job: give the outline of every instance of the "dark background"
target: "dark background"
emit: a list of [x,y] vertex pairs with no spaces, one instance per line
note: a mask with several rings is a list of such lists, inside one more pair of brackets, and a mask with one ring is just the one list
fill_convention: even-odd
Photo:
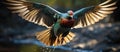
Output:
[[[55,51],[53,47],[46,47],[41,43],[35,39],[35,37],[34,33],[41,30],[45,29],[45,27],[39,26],[35,24],[34,24],[22,19],[21,17],[16,14],[12,14],[6,7],[3,3],[2,5],[3,0],[0,0],[0,52],[42,52],[49,51],[54,52],[52,51],[59,52],[73,52],[88,51],[88,52],[92,51],[97,52],[101,51],[106,52],[111,52],[109,51],[116,52],[114,51],[119,52],[120,50],[120,0],[117,0],[117,7],[118,7],[113,14],[109,15],[110,16],[106,18],[95,24],[88,27],[77,29],[73,29],[72,31],[77,34],[77,38],[76,36],[75,39],[69,43],[63,46],[57,47],[56,47]],[[70,9],[74,10],[74,11],[79,9],[83,7],[91,6],[92,5],[96,5],[104,1],[105,0],[43,0],[29,0],[33,2],[38,2],[46,4],[51,6],[58,10],[58,11],[65,12]]]

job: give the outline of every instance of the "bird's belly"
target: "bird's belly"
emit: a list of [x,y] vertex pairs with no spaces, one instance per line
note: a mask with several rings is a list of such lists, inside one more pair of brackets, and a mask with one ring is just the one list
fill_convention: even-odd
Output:
[[66,19],[61,19],[60,25],[64,27],[66,27],[71,28],[74,24],[75,20],[73,19],[68,19],[70,20]]

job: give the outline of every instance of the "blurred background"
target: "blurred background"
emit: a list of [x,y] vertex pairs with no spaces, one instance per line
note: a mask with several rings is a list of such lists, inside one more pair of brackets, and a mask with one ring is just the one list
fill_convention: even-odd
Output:
[[[16,14],[12,14],[5,6],[4,4],[0,3],[0,52],[120,52],[120,0],[118,0],[117,7],[118,7],[113,14],[110,15],[106,18],[102,20],[95,24],[88,27],[76,29],[73,29],[72,32],[76,33],[76,37],[69,43],[65,45],[56,47],[48,47],[43,44],[36,39],[35,36],[35,32],[41,31],[42,30],[47,28],[34,24],[22,19],[21,17]],[[50,6],[61,12],[66,12],[67,10],[71,10],[75,11],[83,7],[85,7],[99,4],[100,3],[106,1],[104,0],[27,0],[33,2],[37,2],[49,5]],[[1,3],[4,0],[0,0]]]

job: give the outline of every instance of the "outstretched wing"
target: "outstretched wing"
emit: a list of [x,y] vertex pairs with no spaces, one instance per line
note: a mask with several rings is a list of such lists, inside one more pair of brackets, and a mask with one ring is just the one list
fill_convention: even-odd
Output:
[[7,7],[11,10],[12,10],[13,13],[17,13],[24,19],[34,23],[40,25],[48,27],[51,27],[55,22],[54,17],[52,17],[56,14],[60,14],[61,13],[52,8],[46,5],[39,3],[34,3],[23,0],[6,0],[5,3],[6,5],[7,3]]
[[74,17],[76,20],[76,21],[73,28],[78,28],[85,27],[89,25],[94,24],[96,22],[97,22],[105,17],[109,14],[113,13],[113,9],[114,10],[118,7],[115,7],[116,2],[112,2],[111,4],[111,0],[109,0],[105,1],[105,2],[100,4],[96,6],[94,6],[83,8],[79,10],[74,13]]

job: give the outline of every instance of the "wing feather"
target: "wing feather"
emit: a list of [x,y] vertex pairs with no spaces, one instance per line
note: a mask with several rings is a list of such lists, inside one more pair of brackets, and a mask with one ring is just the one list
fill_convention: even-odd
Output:
[[87,25],[90,25],[91,23],[88,16],[85,14],[86,19],[85,19],[87,23]]
[[108,15],[112,13],[113,13],[113,11],[118,7],[115,7],[116,3],[117,2],[110,2],[113,0],[108,0],[96,6],[94,6],[83,8],[75,12],[73,17],[77,20],[76,21],[73,27],[74,28],[79,28],[88,26],[95,23],[96,22],[97,22],[102,19],[106,17]]
[[7,0],[4,2],[7,6],[9,10],[10,9],[13,13],[17,13],[24,19],[34,23],[40,25],[48,27],[51,27],[55,22],[54,17],[52,17],[56,14],[59,14],[57,15],[62,14],[60,12],[56,10],[49,6],[39,3],[34,3],[23,0]]

